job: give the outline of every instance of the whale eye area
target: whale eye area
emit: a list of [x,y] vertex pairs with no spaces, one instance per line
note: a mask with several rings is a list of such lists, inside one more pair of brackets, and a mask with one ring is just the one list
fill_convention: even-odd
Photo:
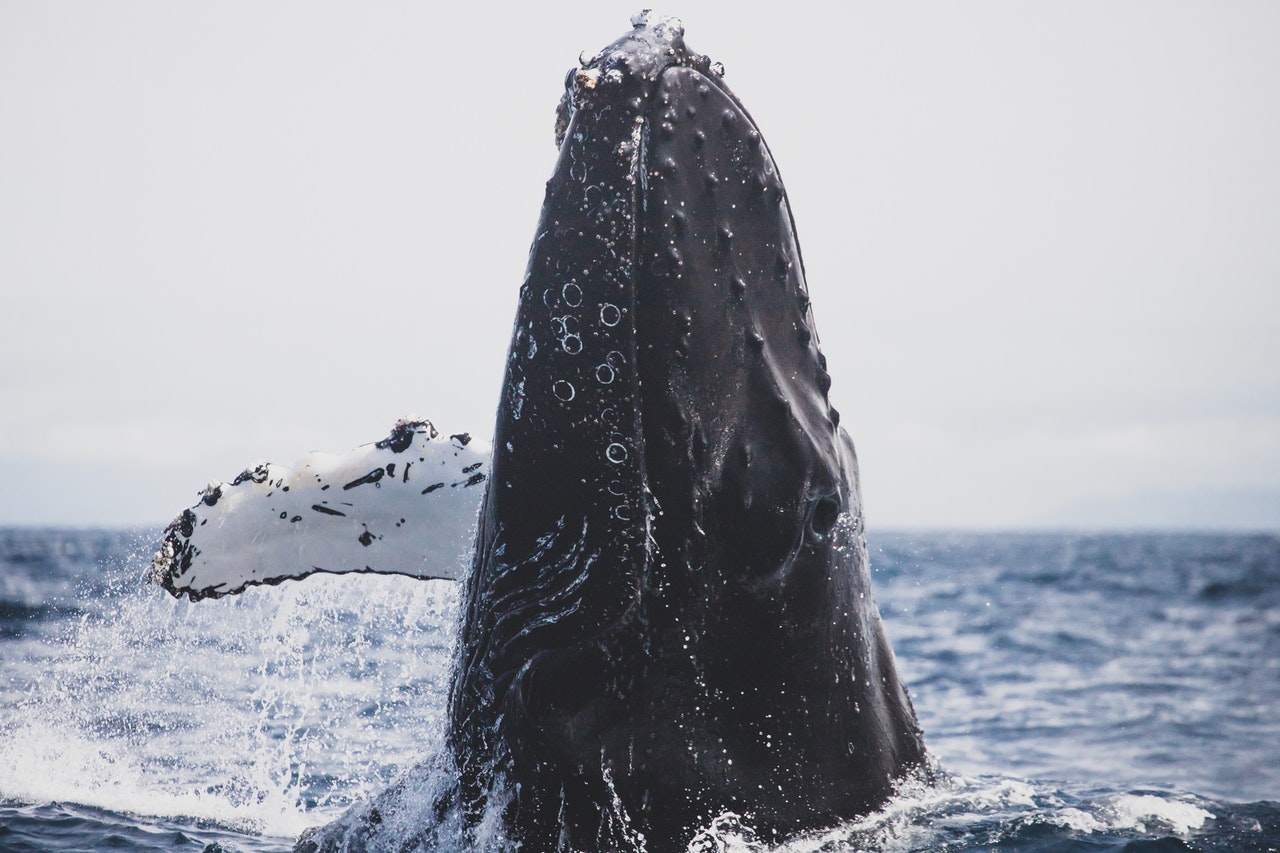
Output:
[[841,505],[837,494],[820,496],[810,507],[807,529],[811,540],[821,541],[825,539],[837,522],[841,512]]

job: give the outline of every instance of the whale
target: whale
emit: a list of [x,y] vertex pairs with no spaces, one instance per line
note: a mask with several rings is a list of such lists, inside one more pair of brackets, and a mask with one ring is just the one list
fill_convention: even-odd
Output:
[[776,838],[864,813],[884,803],[903,774],[925,762],[922,736],[871,595],[856,455],[828,397],[831,380],[819,344],[789,203],[776,165],[755,122],[725,83],[722,68],[686,46],[679,21],[638,16],[629,32],[569,73],[561,109],[560,148],[523,281],[493,438],[493,455],[466,592],[448,728],[463,809],[478,821],[493,798],[502,801],[509,835],[532,850],[684,850],[694,831],[725,812],[744,816],[761,838]]
[[[556,121],[557,155],[520,288],[491,445],[446,439],[421,421],[402,421],[387,439],[343,457],[309,456],[290,466],[255,465],[233,486],[213,485],[168,528],[149,577],[173,594],[203,599],[324,571],[392,572],[461,582],[461,608],[445,734],[447,779],[420,821],[454,819],[475,848],[535,851],[681,851],[709,826],[728,819],[768,843],[881,808],[904,780],[931,772],[922,734],[872,595],[857,456],[829,395],[832,382],[820,345],[790,204],[771,150],[717,63],[687,47],[680,20],[640,13],[623,36],[569,70]],[[403,779],[382,796],[299,840],[298,851],[367,849],[419,783]],[[431,849],[431,828],[420,826],[403,849]],[[311,530],[325,539],[323,550],[297,552]],[[456,560],[458,539],[470,540],[470,560]]]

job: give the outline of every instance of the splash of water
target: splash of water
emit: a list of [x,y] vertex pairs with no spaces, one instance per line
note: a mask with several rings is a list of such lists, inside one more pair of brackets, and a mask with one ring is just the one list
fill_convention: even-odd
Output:
[[6,650],[25,659],[7,664],[12,683],[4,687],[9,710],[0,726],[0,799],[31,803],[66,801],[139,815],[186,818],[254,834],[293,837],[307,826],[327,821],[353,802],[384,788],[398,773],[439,748],[456,609],[455,585],[393,577],[321,577],[214,602],[182,603],[138,582],[146,562],[144,545],[121,567],[90,577],[75,598],[78,617],[70,606]]

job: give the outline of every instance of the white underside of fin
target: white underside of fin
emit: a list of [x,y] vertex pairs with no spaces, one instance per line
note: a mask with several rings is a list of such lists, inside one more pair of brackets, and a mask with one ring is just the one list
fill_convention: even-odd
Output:
[[263,462],[241,474],[231,484],[213,483],[201,493],[201,501],[170,523],[147,578],[179,597],[186,595],[194,600],[236,593],[251,585],[274,584],[319,572],[340,573],[365,572],[399,574],[420,578],[460,578],[469,564],[478,508],[483,498],[490,457],[489,447],[465,434],[441,437],[428,421],[400,421],[387,439],[342,454],[312,453],[287,466]]

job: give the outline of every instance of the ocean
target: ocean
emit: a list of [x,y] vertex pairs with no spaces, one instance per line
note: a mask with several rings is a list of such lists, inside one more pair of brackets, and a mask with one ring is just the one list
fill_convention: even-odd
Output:
[[[786,842],[781,851],[1280,851],[1280,535],[876,533],[869,540],[875,593],[938,770],[934,784],[909,783],[877,814]],[[100,531],[0,528],[0,851],[288,851],[299,831],[326,822],[440,751],[458,599],[454,583],[381,576],[317,576],[216,601],[181,602],[142,582],[159,530]],[[698,851],[773,850],[727,820],[703,834]]]

